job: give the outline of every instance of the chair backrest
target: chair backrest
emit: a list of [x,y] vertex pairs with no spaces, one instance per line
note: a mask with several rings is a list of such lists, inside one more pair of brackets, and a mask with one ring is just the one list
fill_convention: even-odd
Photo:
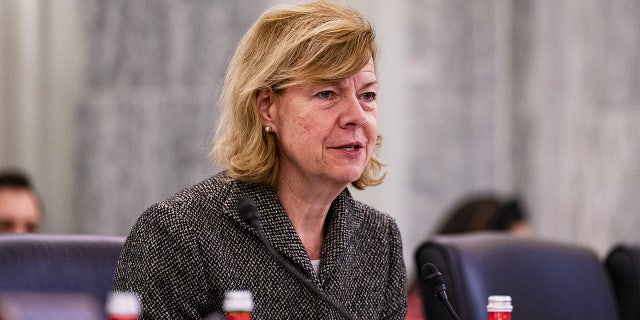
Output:
[[7,320],[105,320],[104,308],[97,303],[96,299],[86,294],[39,293],[18,293],[0,294],[0,320]]
[[[610,320],[619,319],[614,295],[604,267],[595,253],[590,250],[579,246],[529,238],[522,238],[504,233],[479,232],[460,235],[448,235],[436,236],[419,246],[415,257],[418,268],[427,263],[434,263],[444,275],[449,300],[462,319],[469,320],[487,320],[486,308],[488,295],[510,295],[513,300],[513,319],[524,320],[565,320],[570,319],[593,320]],[[418,288],[422,294],[426,317],[430,319],[450,319],[447,309],[426,287],[425,281],[421,281]]]
[[107,293],[111,291],[116,264],[124,243],[124,237],[95,235],[66,235],[32,234],[21,235],[11,234],[0,235],[0,292],[7,293],[68,293],[85,294],[91,296],[101,305],[105,304]]
[[622,320],[640,320],[640,242],[633,244],[620,244],[616,246],[608,253],[605,263],[614,287]]

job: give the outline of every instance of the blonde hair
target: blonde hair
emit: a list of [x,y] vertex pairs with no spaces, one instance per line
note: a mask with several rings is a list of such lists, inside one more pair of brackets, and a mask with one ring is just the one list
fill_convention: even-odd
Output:
[[[232,179],[275,186],[277,182],[279,159],[276,134],[264,134],[257,107],[256,96],[259,91],[267,89],[279,94],[286,88],[305,83],[319,83],[332,82],[352,76],[368,63],[369,59],[376,60],[376,46],[373,28],[365,18],[353,9],[328,1],[318,1],[310,3],[275,7],[263,13],[243,37],[228,67],[221,96],[222,111],[216,132],[212,153],[219,166],[227,170]],[[378,136],[374,152],[362,175],[351,184],[359,189],[380,184],[386,175],[382,171],[382,163],[377,159],[382,137]]]

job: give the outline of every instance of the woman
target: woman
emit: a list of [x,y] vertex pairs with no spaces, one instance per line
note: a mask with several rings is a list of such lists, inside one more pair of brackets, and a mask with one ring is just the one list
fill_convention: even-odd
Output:
[[403,319],[406,311],[405,271],[399,229],[391,217],[353,199],[346,187],[350,184],[360,189],[382,183],[381,164],[375,155],[381,139],[377,132],[376,96],[378,89],[375,65],[376,52],[373,28],[363,17],[352,9],[330,2],[319,2],[275,8],[263,14],[244,36],[228,68],[222,95],[222,113],[212,153],[224,171],[148,209],[135,224],[127,240],[116,271],[114,289],[137,292],[142,298],[143,319],[199,319],[211,313],[220,313],[225,292],[238,289],[251,291],[255,302],[254,319],[343,319],[340,313],[307,288],[271,256],[253,229],[236,210],[239,200],[249,196],[256,204],[265,236],[283,258],[356,319]]

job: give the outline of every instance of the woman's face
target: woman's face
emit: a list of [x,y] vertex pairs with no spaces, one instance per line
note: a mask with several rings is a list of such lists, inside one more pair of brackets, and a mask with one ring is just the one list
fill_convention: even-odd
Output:
[[280,154],[280,179],[302,183],[322,184],[329,183],[341,188],[358,179],[366,166],[375,147],[377,136],[377,118],[376,95],[379,88],[373,62],[370,60],[368,64],[351,77],[329,84],[309,84],[288,88],[281,94],[270,94],[267,103],[258,101],[265,126],[270,125],[277,137]]

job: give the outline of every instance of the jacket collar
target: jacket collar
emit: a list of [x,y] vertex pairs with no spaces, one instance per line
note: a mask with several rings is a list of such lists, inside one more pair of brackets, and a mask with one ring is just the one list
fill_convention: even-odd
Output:
[[[321,280],[313,270],[310,260],[303,245],[273,188],[257,184],[249,184],[233,180],[231,194],[224,204],[224,210],[232,220],[238,223],[241,227],[257,236],[257,232],[241,217],[236,207],[239,200],[246,196],[253,199],[258,209],[263,230],[266,238],[283,257],[298,268],[316,283],[320,284]],[[331,274],[345,262],[347,249],[355,231],[359,225],[361,218],[354,210],[354,200],[346,187],[332,203],[328,213],[321,257],[320,275]]]

